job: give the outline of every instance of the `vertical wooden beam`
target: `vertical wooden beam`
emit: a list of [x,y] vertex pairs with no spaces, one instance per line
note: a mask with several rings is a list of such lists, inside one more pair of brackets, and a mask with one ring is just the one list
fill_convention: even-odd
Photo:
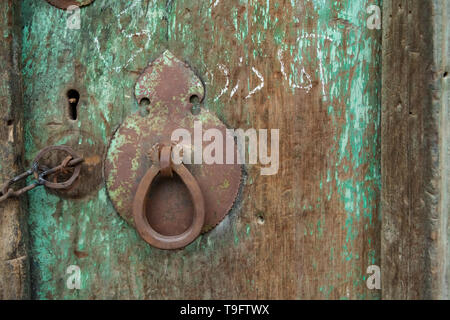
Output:
[[[20,1],[10,0],[0,2],[0,57],[0,184],[14,176],[21,170],[21,158],[23,147],[22,128],[22,101],[20,69],[18,63],[20,59],[20,26],[19,13]],[[27,238],[25,213],[18,199],[10,199],[0,205],[0,299],[25,299],[29,297],[29,287],[27,245]]]
[[382,269],[383,283],[382,294],[384,299],[437,299],[446,297],[445,282],[448,252],[446,247],[448,220],[448,122],[449,117],[448,104],[448,63],[449,29],[447,23],[450,5],[444,0],[385,0],[383,13],[382,148],[382,207],[383,215],[382,238]]
[[433,157],[436,161],[435,166],[431,169],[436,173],[432,184],[438,187],[438,195],[433,208],[435,214],[432,218],[432,238],[436,240],[437,245],[433,247],[430,253],[431,257],[432,279],[431,293],[433,298],[438,299],[450,299],[450,247],[448,243],[450,236],[449,216],[450,212],[450,132],[449,128],[450,124],[450,78],[448,73],[450,72],[450,24],[448,23],[450,16],[450,3],[446,0],[435,0],[433,3],[433,24],[434,30],[433,39],[434,75],[432,84],[433,94],[433,123],[436,123],[438,135],[436,137],[436,149],[432,150]]

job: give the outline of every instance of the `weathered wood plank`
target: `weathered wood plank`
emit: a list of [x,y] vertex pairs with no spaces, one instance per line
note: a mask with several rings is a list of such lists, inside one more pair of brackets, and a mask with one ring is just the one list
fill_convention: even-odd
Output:
[[[247,166],[248,176],[240,211],[225,225],[228,231],[217,243],[229,243],[236,236],[240,242],[234,247],[223,245],[212,254],[224,258],[220,268],[227,273],[221,277],[213,271],[219,266],[207,265],[211,257],[195,256],[184,262],[192,269],[200,260],[204,266],[201,275],[212,274],[199,292],[214,289],[212,298],[357,299],[379,297],[378,293],[368,290],[364,281],[367,267],[379,263],[379,240],[380,220],[378,204],[379,196],[379,108],[380,79],[379,62],[381,32],[366,28],[366,7],[374,2],[358,1],[217,1],[195,2],[187,1],[173,1],[168,45],[202,74],[209,90],[204,107],[217,112],[231,128],[280,129],[280,172],[272,177],[260,177],[259,166]],[[261,90],[253,90],[263,83]],[[264,216],[264,224],[257,223]]]
[[382,142],[382,203],[383,217],[382,240],[383,299],[439,299],[448,297],[448,250],[448,183],[449,179],[448,170],[448,122],[449,118],[448,99],[448,83],[449,27],[447,23],[450,8],[447,1],[433,0],[422,1],[384,0],[383,55]]
[[[434,256],[434,264],[439,266],[435,274],[438,278],[434,287],[434,297],[441,299],[450,299],[450,197],[450,78],[449,74],[450,70],[450,26],[448,22],[450,18],[450,5],[445,1],[437,1],[435,4],[435,12],[441,13],[435,15],[434,29],[437,30],[434,37],[435,59],[437,66],[438,74],[435,85],[440,94],[440,98],[434,100],[434,103],[442,115],[440,125],[441,174],[440,185],[441,194],[439,206],[440,215],[439,236],[439,249]],[[442,77],[438,76],[440,70]],[[439,258],[445,256],[444,260]]]
[[[1,36],[0,45],[0,184],[8,180],[18,174],[22,168],[21,161],[23,153],[22,104],[21,79],[19,63],[20,59],[20,4],[16,1],[11,0],[0,2],[0,32]],[[29,278],[27,222],[25,216],[26,210],[22,210],[18,199],[11,199],[0,204],[0,300],[9,299],[25,299],[29,297]]]
[[[218,227],[182,251],[164,252],[150,248],[114,211],[102,183],[88,190],[88,196],[75,199],[65,199],[41,189],[29,193],[33,265],[34,297],[39,298],[144,298],[148,299],[187,298],[253,298],[346,299],[379,298],[379,292],[368,290],[365,283],[367,266],[380,263],[380,219],[378,203],[380,192],[379,129],[380,59],[381,37],[379,31],[366,28],[368,1],[305,1],[301,0],[207,1],[114,1],[98,0],[81,10],[81,30],[66,29],[67,13],[52,8],[43,1],[24,0],[23,5],[23,71],[26,106],[26,160],[30,161],[39,149],[51,143],[67,143],[79,148],[90,145],[86,150],[101,155],[116,127],[129,113],[138,109],[133,96],[134,84],[140,71],[166,47],[188,62],[206,84],[205,108],[215,112],[232,128],[280,129],[280,172],[273,177],[261,177],[258,166],[248,166],[242,194],[230,216]],[[65,92],[74,86],[81,94],[79,119],[75,122],[67,120]],[[82,273],[82,290],[69,291],[65,284],[69,265],[78,265]]]
[[[163,19],[166,14],[164,1],[97,1],[80,10],[81,26],[79,30],[66,28],[70,14],[51,6],[44,1],[22,1],[23,41],[23,65],[24,95],[26,102],[25,140],[26,159],[29,163],[41,148],[53,144],[68,144],[85,156],[93,166],[91,171],[81,177],[82,184],[79,190],[84,196],[80,198],[62,198],[43,189],[35,190],[29,194],[29,219],[31,240],[33,297],[41,299],[63,298],[70,299],[112,298],[133,299],[159,296],[147,284],[147,278],[152,276],[152,250],[117,214],[107,196],[102,177],[102,163],[104,151],[115,129],[127,115],[138,108],[133,95],[134,85],[142,69],[162,51],[167,26]],[[77,122],[70,120],[67,111],[67,93],[68,89],[76,89],[80,94]],[[66,285],[68,277],[67,270],[72,264],[81,268],[81,290],[69,290]]]

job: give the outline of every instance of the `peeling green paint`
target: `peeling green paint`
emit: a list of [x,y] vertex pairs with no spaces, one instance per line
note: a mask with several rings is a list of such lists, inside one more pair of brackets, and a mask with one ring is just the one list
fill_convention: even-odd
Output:
[[[380,220],[378,198],[380,187],[379,132],[379,34],[365,29],[365,8],[380,1],[293,0],[289,2],[245,0],[235,1],[232,9],[218,13],[214,0],[196,6],[198,13],[183,9],[184,1],[169,2],[153,0],[115,1],[98,0],[81,10],[82,30],[70,30],[65,27],[68,13],[50,7],[43,1],[25,0],[23,6],[23,53],[22,58],[26,108],[25,138],[26,160],[31,161],[36,152],[63,131],[79,129],[90,132],[99,141],[79,135],[79,141],[93,146],[99,142],[106,146],[115,129],[126,117],[140,108],[134,98],[135,83],[139,73],[168,47],[182,54],[201,73],[206,89],[204,106],[223,119],[227,118],[232,89],[239,85],[236,95],[244,93],[242,101],[231,100],[242,105],[242,124],[256,127],[246,95],[254,88],[258,78],[252,71],[252,65],[267,65],[270,70],[280,68],[281,78],[278,82],[285,87],[284,95],[311,94],[317,84],[325,114],[333,125],[333,137],[329,152],[336,161],[313,179],[320,193],[313,199],[292,199],[287,206],[295,213],[290,223],[306,222],[294,236],[326,240],[337,230],[329,228],[331,221],[338,220],[345,236],[345,243],[335,242],[327,251],[326,263],[331,265],[325,273],[319,260],[309,264],[321,275],[316,291],[321,298],[332,297],[335,291],[344,292],[345,285],[351,290],[364,286],[365,272],[359,265],[379,263],[378,240],[366,239],[364,255],[354,249],[364,230],[376,228]],[[39,188],[29,194],[33,263],[33,282],[36,298],[154,298],[163,295],[150,286],[160,278],[169,279],[172,296],[184,292],[180,285],[188,283],[193,269],[202,274],[193,262],[200,261],[212,270],[217,270],[224,261],[217,252],[231,246],[236,250],[251,242],[256,235],[265,232],[246,220],[241,226],[225,225],[225,235],[202,236],[182,252],[167,254],[151,248],[116,214],[103,185],[87,199],[62,199]],[[64,90],[76,86],[83,94],[79,121],[75,124],[68,122],[63,111],[65,104]],[[65,286],[66,268],[72,264],[79,265],[82,271],[82,291],[69,291]],[[337,198],[342,211],[329,216],[325,206]],[[203,26],[210,29],[211,39],[191,39]],[[218,63],[230,69],[227,93],[220,96],[228,78],[217,67]],[[254,99],[271,99],[276,95],[264,91],[255,93]],[[213,21],[226,14],[230,22],[229,27]],[[246,186],[258,185],[260,179],[250,175]],[[333,269],[338,264],[351,271],[341,274]],[[211,57],[211,46],[225,49]],[[284,9],[288,22],[274,12]],[[244,70],[254,78],[239,79]],[[204,295],[217,297],[211,289],[204,290]],[[87,252],[87,257],[77,257],[75,251]],[[267,212],[266,221],[280,212]],[[236,43],[230,44],[227,33],[231,33]],[[196,26],[198,15],[202,18],[202,27]],[[266,72],[259,70],[268,84]],[[65,143],[63,134],[57,142]],[[298,276],[298,287],[304,285]],[[248,284],[255,287],[253,278]],[[248,195],[247,203],[254,200]]]

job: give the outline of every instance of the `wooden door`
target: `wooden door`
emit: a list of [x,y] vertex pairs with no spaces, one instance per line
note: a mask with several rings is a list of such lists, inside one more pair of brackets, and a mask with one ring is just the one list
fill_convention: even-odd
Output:
[[[66,144],[83,153],[87,160],[76,193],[63,196],[40,187],[28,194],[28,223],[30,235],[31,277],[32,297],[40,299],[263,299],[378,299],[381,293],[367,287],[367,267],[380,264],[380,135],[381,31],[367,26],[369,5],[380,5],[379,1],[327,0],[148,0],[118,1],[96,0],[90,5],[70,13],[53,7],[43,0],[23,0],[21,7],[22,32],[21,55],[24,109],[25,164],[29,166],[37,152],[48,145]],[[261,176],[260,165],[246,165],[241,191],[233,210],[219,226],[181,251],[162,251],[151,247],[116,213],[107,193],[102,172],[105,151],[116,129],[126,117],[140,108],[133,94],[137,79],[146,66],[167,49],[190,66],[204,83],[207,95],[201,106],[214,113],[230,128],[280,129],[280,170],[273,176]],[[81,290],[67,288],[68,269],[73,264],[81,270]],[[68,28],[68,20],[79,13],[80,29]],[[79,94],[76,116],[70,108],[68,99]]]

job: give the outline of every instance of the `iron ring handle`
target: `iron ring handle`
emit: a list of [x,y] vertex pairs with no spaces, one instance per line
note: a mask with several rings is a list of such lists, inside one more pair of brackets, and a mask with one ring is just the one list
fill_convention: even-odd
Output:
[[201,233],[204,224],[205,216],[204,198],[197,181],[183,164],[178,165],[171,165],[172,170],[179,176],[189,190],[194,207],[194,215],[192,225],[182,234],[174,236],[166,236],[155,231],[149,223],[146,217],[146,200],[149,194],[152,183],[158,174],[163,174],[163,170],[160,166],[154,165],[149,169],[141,181],[136,192],[133,203],[133,215],[136,227],[141,237],[149,244],[157,248],[167,250],[184,248],[196,239]]
[[[71,187],[80,175],[81,171],[81,165],[76,165],[73,173],[70,179],[64,182],[58,183],[48,181],[42,178],[39,178],[44,186],[51,189],[67,189]],[[73,150],[72,148],[62,145],[57,146],[50,146],[45,148],[41,150],[35,158],[33,163],[37,165],[42,158],[48,153],[54,151],[63,151],[69,154],[73,159],[82,160]]]

